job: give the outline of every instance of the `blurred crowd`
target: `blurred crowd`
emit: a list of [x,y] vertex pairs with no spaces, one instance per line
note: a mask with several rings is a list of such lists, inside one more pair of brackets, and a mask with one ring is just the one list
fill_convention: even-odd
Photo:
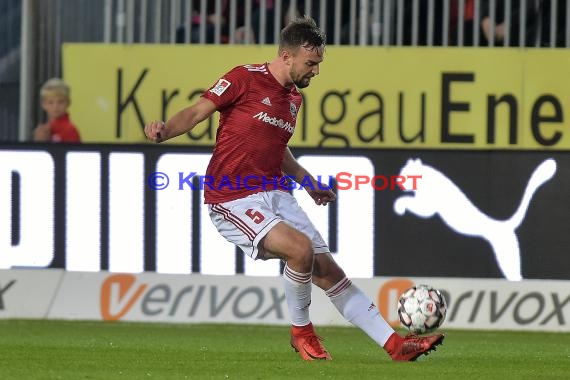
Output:
[[[386,33],[383,23],[390,19],[390,44],[414,45],[487,46],[551,46],[562,47],[567,46],[567,0],[404,0],[390,2],[394,8],[387,8],[384,1],[368,1],[369,10],[366,14],[367,44],[371,44],[382,32]],[[215,8],[216,0],[206,0],[206,10],[201,9],[202,1],[193,1],[190,33],[185,30],[186,23],[178,28],[176,42],[181,43],[230,43],[259,43],[274,44],[275,31],[286,25],[290,19],[308,13],[321,25],[325,25],[328,43],[350,44],[360,40],[361,8],[360,1],[340,0],[340,13],[334,1],[327,1],[323,8],[320,0],[282,0],[280,9],[276,9],[277,1],[267,0],[263,6],[259,0],[251,0],[251,10],[246,9],[246,1],[238,1],[233,14],[229,0],[221,0],[219,17]],[[392,17],[386,18],[384,13],[387,9]],[[262,28],[265,28],[261,42]],[[249,21],[245,14],[250,14]],[[327,19],[321,20],[322,14]],[[339,18],[340,26],[336,25]],[[336,35],[339,40],[333,40]]]
[[[567,40],[568,36],[567,25],[569,17],[566,0],[485,0],[481,0],[481,16],[478,28],[480,45],[493,45],[537,47],[564,47],[568,45]],[[465,45],[472,45],[475,38],[474,28],[475,0],[465,0],[464,25],[463,37]],[[451,32],[452,37],[460,34]]]
[[[191,2],[189,18],[182,17],[175,37],[176,43],[210,43],[275,44],[280,36],[277,32],[295,18],[308,13],[326,32],[327,44],[357,45],[454,46],[570,47],[570,13],[567,0],[372,0],[360,0],[264,0],[237,1],[221,0],[196,0]],[[45,122],[39,123],[34,131],[33,140],[41,142],[80,142],[81,138],[67,111],[70,101],[70,89],[61,79],[53,78],[45,83],[41,90],[41,107],[45,114]]]

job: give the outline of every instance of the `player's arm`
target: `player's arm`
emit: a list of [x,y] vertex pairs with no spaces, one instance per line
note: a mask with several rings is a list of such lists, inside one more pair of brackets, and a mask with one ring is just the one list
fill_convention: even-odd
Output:
[[312,186],[304,186],[305,189],[313,199],[317,205],[324,205],[335,200],[336,196],[332,189],[328,188],[329,185],[321,184],[302,166],[298,162],[293,155],[288,146],[285,151],[284,157],[281,168],[285,174],[295,179],[296,183],[307,184],[309,180]]
[[296,182],[299,183],[303,182],[305,178],[310,178],[312,182],[314,179],[306,169],[300,165],[296,159],[291,152],[288,146],[285,151],[284,158],[282,164],[282,169],[285,174],[295,179]]
[[144,130],[147,138],[154,142],[161,142],[191,131],[196,125],[208,118],[217,110],[216,105],[210,100],[201,97],[196,103],[178,112],[165,123],[161,121],[153,121],[146,125]]

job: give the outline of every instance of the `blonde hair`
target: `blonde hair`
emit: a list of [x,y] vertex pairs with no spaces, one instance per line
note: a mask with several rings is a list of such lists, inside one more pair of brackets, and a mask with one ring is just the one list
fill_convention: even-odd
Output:
[[65,97],[69,102],[70,98],[70,88],[62,79],[58,78],[51,78],[45,82],[42,86],[40,90],[40,96],[42,100],[50,96],[60,96]]

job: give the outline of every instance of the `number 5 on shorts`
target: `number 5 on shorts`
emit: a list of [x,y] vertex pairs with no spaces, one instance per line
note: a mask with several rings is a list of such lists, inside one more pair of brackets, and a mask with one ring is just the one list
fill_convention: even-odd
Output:
[[249,209],[244,213],[252,219],[254,223],[258,224],[262,222],[265,218],[259,211],[254,211],[253,209]]

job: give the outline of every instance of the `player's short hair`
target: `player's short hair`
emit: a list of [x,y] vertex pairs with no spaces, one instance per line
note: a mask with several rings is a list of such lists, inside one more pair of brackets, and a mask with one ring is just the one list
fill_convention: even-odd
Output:
[[326,35],[317,25],[313,18],[307,16],[294,19],[281,31],[279,49],[281,51],[288,48],[294,50],[300,47],[304,47],[310,50],[324,48],[326,41]]
[[64,97],[68,100],[70,100],[70,88],[62,79],[58,78],[51,78],[45,82],[42,86],[40,90],[40,96],[42,100],[50,96],[60,96]]

